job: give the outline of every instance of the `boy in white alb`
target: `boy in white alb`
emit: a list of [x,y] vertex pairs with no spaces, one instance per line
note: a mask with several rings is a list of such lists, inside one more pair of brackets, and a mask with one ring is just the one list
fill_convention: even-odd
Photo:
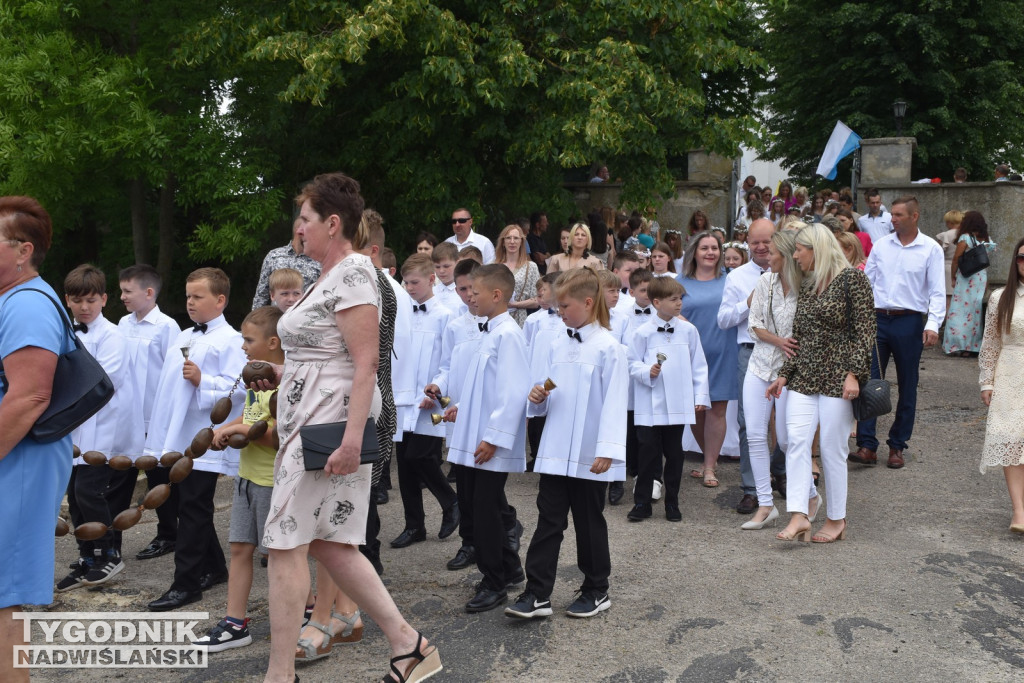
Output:
[[[115,391],[111,401],[72,432],[72,443],[78,446],[81,452],[98,451],[109,458],[127,453],[129,431],[124,429],[122,421],[134,402],[128,368],[125,339],[119,329],[101,314],[106,302],[106,278],[102,271],[92,265],[81,265],[70,272],[64,280],[65,299],[74,319],[74,329],[78,338],[87,351],[95,357],[112,381]],[[87,522],[100,522],[110,527],[114,516],[124,508],[113,509],[104,494],[111,482],[119,482],[136,470],[115,471],[108,465],[89,465],[79,456],[74,461],[68,492],[69,511],[75,527]],[[61,592],[81,587],[102,584],[123,570],[124,566],[111,529],[95,540],[78,540],[79,558],[68,575],[56,584],[56,590]]]
[[[523,328],[527,344],[527,352],[530,359],[530,378],[535,377],[538,373],[546,370],[547,352],[552,342],[556,340],[558,335],[564,333],[565,325],[557,309],[557,305],[554,299],[554,284],[561,272],[546,273],[537,283],[537,298],[540,308],[528,316]],[[532,471],[546,418],[541,414],[527,419],[527,437],[529,448],[529,459],[527,463],[527,471]]]
[[[230,291],[230,283],[225,273],[217,268],[200,268],[186,278],[186,302],[188,313],[195,325],[180,332],[173,345],[179,352],[169,354],[163,367],[145,449],[146,454],[159,457],[168,452],[184,453],[199,430],[210,426],[210,412],[217,400],[231,394],[232,406],[227,422],[241,415],[246,392],[240,381],[240,374],[246,362],[241,334],[230,326],[223,315]],[[213,522],[215,484],[220,473],[235,476],[240,456],[236,449],[227,448],[220,451],[208,451],[194,461],[194,470],[179,484],[178,539],[175,550],[175,574],[170,589],[147,606],[152,611],[167,611],[202,599],[202,590],[227,580],[226,562]],[[188,349],[188,359],[181,352],[182,348]]]
[[[555,583],[560,547],[571,510],[576,537],[578,566],[584,575],[579,597],[568,607],[567,616],[580,618],[593,616],[611,607],[608,592],[611,565],[606,521],[603,514],[607,482],[625,480],[625,404],[628,375],[625,350],[608,332],[608,312],[598,276],[587,269],[566,271],[557,282],[555,291],[566,332],[547,348],[547,367],[533,378],[535,383],[529,394],[528,415],[548,415],[534,470],[541,475],[537,499],[538,521],[526,558],[527,585],[524,592],[504,614],[524,619],[552,614],[550,599]],[[550,378],[555,388],[545,389],[544,382]]]
[[[399,486],[405,513],[405,527],[401,534],[391,542],[392,547],[403,548],[426,539],[425,516],[420,482],[424,483],[437,500],[443,512],[439,538],[445,539],[458,528],[459,510],[456,495],[440,468],[444,427],[431,421],[431,413],[439,413],[441,407],[431,398],[419,395],[418,404],[403,412],[403,421],[398,427],[405,432],[397,448]],[[442,351],[442,336],[453,315],[433,294],[434,270],[430,257],[424,254],[413,254],[402,265],[403,283],[412,300],[412,334],[408,347],[395,347],[396,354],[410,356],[415,367],[415,385],[422,388],[432,381],[437,372]]]
[[479,315],[488,319],[479,326],[484,335],[469,364],[455,416],[455,429],[449,447],[449,462],[461,465],[460,494],[471,500],[477,566],[484,575],[476,595],[464,606],[467,612],[481,612],[495,608],[507,600],[507,586],[523,580],[521,561],[507,541],[508,529],[503,527],[503,514],[507,506],[504,488],[508,473],[525,471],[525,399],[530,387],[525,339],[521,329],[507,312],[507,305],[514,291],[515,281],[511,271],[501,263],[479,267],[473,278],[473,298]]
[[[622,334],[622,342],[627,348],[637,329],[650,320],[653,310],[647,295],[648,287],[653,278],[651,271],[644,268],[634,268],[629,276],[631,305],[624,311],[627,318],[626,327]],[[627,408],[626,472],[628,476],[636,477],[638,472],[637,455],[639,447],[634,422],[634,387],[631,381],[628,388]],[[619,504],[624,495],[624,485],[619,482],[613,482],[609,488],[609,502],[613,505]],[[620,295],[620,302],[624,299]],[[655,477],[660,479],[660,474]]]
[[684,290],[681,284],[673,278],[656,278],[648,285],[648,293],[656,315],[636,330],[630,342],[628,355],[630,372],[634,389],[634,418],[639,446],[638,459],[638,474],[634,491],[634,506],[627,516],[630,521],[641,521],[652,516],[652,486],[664,455],[664,495],[666,520],[681,521],[678,498],[683,461],[682,439],[685,425],[695,423],[695,412],[710,407],[707,365],[696,328],[690,323],[679,318]]
[[622,296],[619,286],[620,280],[616,275],[606,270],[597,271],[606,305],[609,311],[609,328],[612,335],[620,344],[625,344],[625,336],[631,319],[636,317],[625,310],[616,307]]
[[455,315],[460,315],[466,311],[466,306],[457,294],[454,276],[454,267],[459,259],[458,250],[455,245],[449,242],[443,242],[435,246],[430,256],[433,264],[435,279],[433,287],[434,294],[443,305]]
[[626,313],[630,313],[634,302],[634,298],[630,293],[631,284],[630,279],[631,273],[640,268],[640,260],[633,251],[624,251],[617,253],[613,263],[612,273],[619,278],[620,288],[620,297],[616,305],[617,308]]
[[[135,422],[131,429],[132,444],[128,448],[133,458],[143,453],[163,364],[168,354],[180,352],[172,346],[181,329],[171,317],[161,312],[156,302],[162,286],[162,281],[156,269],[148,265],[133,265],[119,272],[121,299],[129,313],[118,322],[118,327],[125,336],[129,367],[128,376],[133,385],[135,400]],[[173,551],[177,535],[177,487],[172,487],[171,497],[155,510],[158,519],[156,535],[146,547],[135,556],[140,560],[151,559]],[[111,487],[108,494],[113,509],[125,509],[120,503],[130,503],[136,482],[127,476],[119,487]],[[146,471],[148,488],[169,483],[167,468],[154,468]],[[121,532],[114,530],[115,544],[120,550]]]

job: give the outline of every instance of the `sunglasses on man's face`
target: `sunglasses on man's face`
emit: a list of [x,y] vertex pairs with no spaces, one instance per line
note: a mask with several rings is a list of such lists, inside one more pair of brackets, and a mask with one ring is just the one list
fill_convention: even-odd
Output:
[[451,221],[452,224],[464,224],[470,221],[472,219],[470,218],[452,218]]

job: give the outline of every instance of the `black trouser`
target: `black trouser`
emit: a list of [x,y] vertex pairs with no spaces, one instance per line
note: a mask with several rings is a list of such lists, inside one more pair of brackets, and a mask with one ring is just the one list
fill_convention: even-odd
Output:
[[[179,493],[180,485],[172,485],[170,488],[171,492],[169,498],[155,510],[158,519],[156,539],[165,541],[176,542],[178,529]],[[169,484],[169,468],[157,467],[146,471],[147,482],[149,491],[161,484]]]
[[[460,497],[465,495],[472,517],[472,544],[475,548],[478,569],[484,574],[483,584],[487,589],[505,591],[508,580],[519,574],[522,568],[519,556],[510,549],[507,542],[507,530],[515,524],[514,509],[508,506],[504,489],[508,474],[504,472],[496,472],[465,466],[458,468],[457,474]],[[507,516],[511,510],[512,524],[508,524]]]
[[577,565],[585,576],[580,590],[593,590],[606,593],[609,585],[608,579],[611,567],[607,525],[603,514],[608,483],[557,475],[541,474],[537,498],[538,514],[537,527],[528,549],[526,561],[527,582],[526,589],[541,600],[549,600],[555,583],[560,548],[568,522],[568,515],[571,510],[576,535]]
[[397,454],[399,486],[405,513],[405,529],[423,529],[425,525],[425,514],[423,506],[423,496],[419,485],[422,480],[445,512],[457,501],[457,496],[440,468],[441,456],[442,438],[405,432],[401,443],[397,444]]
[[[138,470],[130,468],[124,471],[113,471],[110,478],[106,492],[106,498],[111,515],[115,517],[123,511],[133,506],[132,498],[138,478]],[[122,531],[113,530],[113,546],[120,555],[122,546]]]
[[546,422],[546,416],[531,417],[527,422],[527,436],[529,447],[529,457],[531,462],[536,460],[543,429]]
[[678,506],[678,496],[684,460],[682,441],[685,425],[665,425],[651,427],[637,426],[636,430],[639,443],[638,466],[638,475],[635,483],[634,496],[634,503],[651,504],[653,481],[662,473],[662,456],[664,456],[664,489],[663,494],[665,504]]
[[366,543],[359,546],[360,552],[376,566],[380,564],[380,552],[381,544],[378,537],[381,525],[377,504],[373,501],[372,491],[368,501],[368,509],[366,533]]
[[634,420],[634,411],[627,411],[626,450],[626,471],[628,476],[636,477],[638,472],[638,453],[639,447]]
[[[82,464],[73,467],[67,490],[69,508],[72,524],[76,527],[87,522],[100,522],[110,527],[112,520],[112,515],[104,493],[114,471],[107,465],[94,465]],[[92,558],[97,554],[103,555],[113,547],[113,532],[109,530],[101,537],[91,541],[78,540],[80,558]],[[31,495],[31,491],[24,494]]]
[[227,570],[224,553],[220,545],[214,524],[214,500],[218,473],[193,470],[182,482],[172,487],[180,489],[180,501],[178,523],[178,539],[175,552],[175,572],[171,590],[200,591],[200,579],[206,574],[224,574]]
[[[460,521],[459,534],[462,540],[462,545],[474,547],[473,499],[471,495],[472,489],[472,483],[466,480],[473,468],[452,464],[456,478],[456,489],[460,510]],[[502,489],[501,501],[502,505],[502,527],[508,532],[512,531],[517,521],[516,510],[513,506],[509,505]]]

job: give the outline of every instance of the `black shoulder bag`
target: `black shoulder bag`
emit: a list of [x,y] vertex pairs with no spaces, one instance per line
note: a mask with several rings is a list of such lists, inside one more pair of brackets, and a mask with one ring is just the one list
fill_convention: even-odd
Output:
[[[51,399],[48,407],[31,428],[28,435],[39,443],[50,443],[63,438],[95,414],[111,400],[115,390],[112,382],[97,360],[84,348],[72,329],[70,321],[61,307],[44,291],[32,287],[15,291],[11,296],[24,291],[35,291],[46,297],[58,311],[67,333],[73,341],[75,348],[65,353],[58,353],[57,361],[52,384]],[[5,394],[8,389],[8,382],[0,364],[0,378]]]
[[958,270],[965,278],[969,278],[975,274],[989,267],[990,263],[988,255],[987,243],[980,243],[972,236],[975,242],[975,246],[965,250],[958,261]]
[[[890,383],[883,379],[869,378],[866,382],[860,385],[858,396],[851,400],[854,418],[858,421],[869,420],[889,413],[892,409]],[[852,305],[849,289],[849,281],[847,278],[844,282],[844,293],[846,300],[846,315],[848,339],[853,340],[852,311]],[[877,358],[878,352],[876,335],[874,349]]]

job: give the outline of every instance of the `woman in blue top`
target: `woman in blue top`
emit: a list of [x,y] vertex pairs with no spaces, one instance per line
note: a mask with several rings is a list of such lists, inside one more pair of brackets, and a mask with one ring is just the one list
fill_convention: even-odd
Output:
[[[0,489],[0,547],[4,547],[7,561],[0,578],[0,681],[29,681],[29,668],[13,669],[12,647],[25,644],[21,621],[15,622],[13,616],[25,604],[49,604],[53,600],[54,536],[60,503],[70,477],[72,462],[71,435],[44,445],[26,435],[48,406],[58,354],[67,351],[73,344],[58,309],[42,299],[45,295],[59,301],[53,289],[39,277],[37,271],[52,240],[50,215],[33,198],[0,196],[0,353],[6,380],[0,388]],[[31,287],[46,292],[27,292],[12,297],[16,291]]]
[[728,401],[738,399],[736,327],[725,330],[718,327],[717,318],[726,279],[723,272],[721,243],[713,232],[706,230],[695,234],[691,239],[684,254],[682,272],[677,278],[685,289],[681,314],[698,329],[708,368],[712,409],[697,414],[697,421],[693,428],[693,433],[704,455],[703,471],[696,471],[708,488],[718,486],[715,470],[727,428],[726,415]]

